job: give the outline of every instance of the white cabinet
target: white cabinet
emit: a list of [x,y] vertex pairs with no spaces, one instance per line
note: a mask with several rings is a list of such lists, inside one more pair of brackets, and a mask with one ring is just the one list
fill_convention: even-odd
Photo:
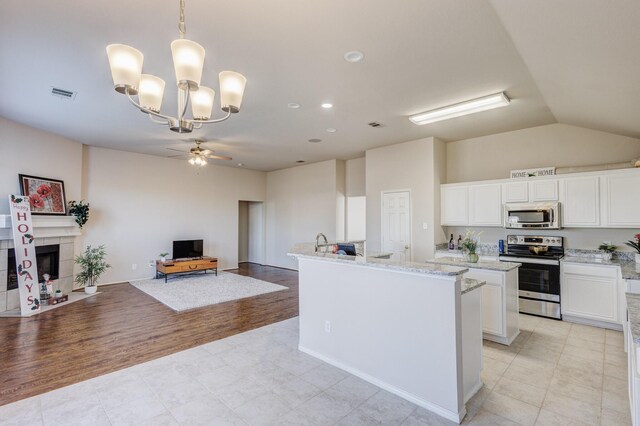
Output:
[[483,332],[496,335],[502,335],[504,322],[503,319],[503,291],[502,286],[488,283],[482,287],[483,323]]
[[[638,372],[638,345],[634,342],[632,338],[628,338],[626,347],[628,359],[627,367],[628,373],[628,388],[632,425],[637,425],[640,420],[640,376]],[[628,321],[625,325],[626,334],[631,335],[630,323],[629,325]]]
[[530,202],[541,202],[558,201],[558,180],[552,179],[554,180],[546,180],[534,181],[530,182]]
[[588,265],[568,262],[563,262],[562,267],[561,294],[561,301],[563,320],[581,320],[594,321],[596,326],[599,323],[621,324],[623,319],[620,303],[619,268],[615,266]]
[[640,227],[640,173],[626,174],[622,174],[608,175],[603,178],[603,205],[603,225],[607,227]]
[[450,226],[464,226],[468,225],[469,216],[468,201],[468,186],[443,186],[441,188],[441,225]]
[[558,201],[558,179],[545,179],[543,180],[520,181],[504,183],[503,187],[504,203],[510,203],[545,202]]
[[469,225],[474,226],[503,226],[502,213],[502,186],[499,184],[487,184],[485,185],[475,185],[469,186],[469,204],[470,208],[469,221]]
[[596,175],[587,177],[571,178],[562,179],[561,194],[560,199],[562,203],[561,209],[563,218],[562,223],[562,227],[599,227],[600,223],[599,179]]

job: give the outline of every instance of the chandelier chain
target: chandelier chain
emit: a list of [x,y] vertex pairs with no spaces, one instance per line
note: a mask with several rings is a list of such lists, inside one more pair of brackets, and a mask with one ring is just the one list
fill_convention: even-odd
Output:
[[184,38],[186,31],[186,27],[184,15],[185,4],[185,0],[180,0],[180,11],[178,28],[180,33],[180,39],[184,39]]

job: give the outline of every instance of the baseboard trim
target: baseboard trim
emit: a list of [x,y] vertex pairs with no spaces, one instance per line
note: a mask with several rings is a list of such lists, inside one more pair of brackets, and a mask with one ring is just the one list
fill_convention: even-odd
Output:
[[[320,360],[345,371],[380,388],[385,390],[449,420],[460,423],[466,414],[466,407],[462,407],[461,411],[457,413],[446,409],[437,405],[424,400],[414,395],[385,382],[371,376],[357,369],[353,368],[331,358],[325,356],[314,351],[299,345],[298,349],[303,352]],[[483,385],[480,382],[480,387]]]
[[568,315],[563,315],[561,320],[568,322],[586,325],[619,331],[622,331],[623,329],[622,325],[614,323],[610,323],[602,321],[594,320]]

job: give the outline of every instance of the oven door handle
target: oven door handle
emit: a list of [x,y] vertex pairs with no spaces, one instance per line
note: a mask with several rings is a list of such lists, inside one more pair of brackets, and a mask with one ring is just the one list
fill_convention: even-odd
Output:
[[529,258],[509,257],[500,257],[499,260],[509,262],[528,263],[533,264],[554,265],[558,266],[560,262],[556,260],[542,259]]

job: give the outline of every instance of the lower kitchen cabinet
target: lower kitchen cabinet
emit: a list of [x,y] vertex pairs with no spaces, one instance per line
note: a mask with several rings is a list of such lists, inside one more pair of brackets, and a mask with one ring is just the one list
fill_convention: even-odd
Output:
[[605,265],[588,265],[576,263],[563,262],[562,267],[561,294],[561,309],[564,320],[583,323],[615,329],[620,329],[623,322],[623,312],[624,308],[621,302],[621,291],[618,267]]

